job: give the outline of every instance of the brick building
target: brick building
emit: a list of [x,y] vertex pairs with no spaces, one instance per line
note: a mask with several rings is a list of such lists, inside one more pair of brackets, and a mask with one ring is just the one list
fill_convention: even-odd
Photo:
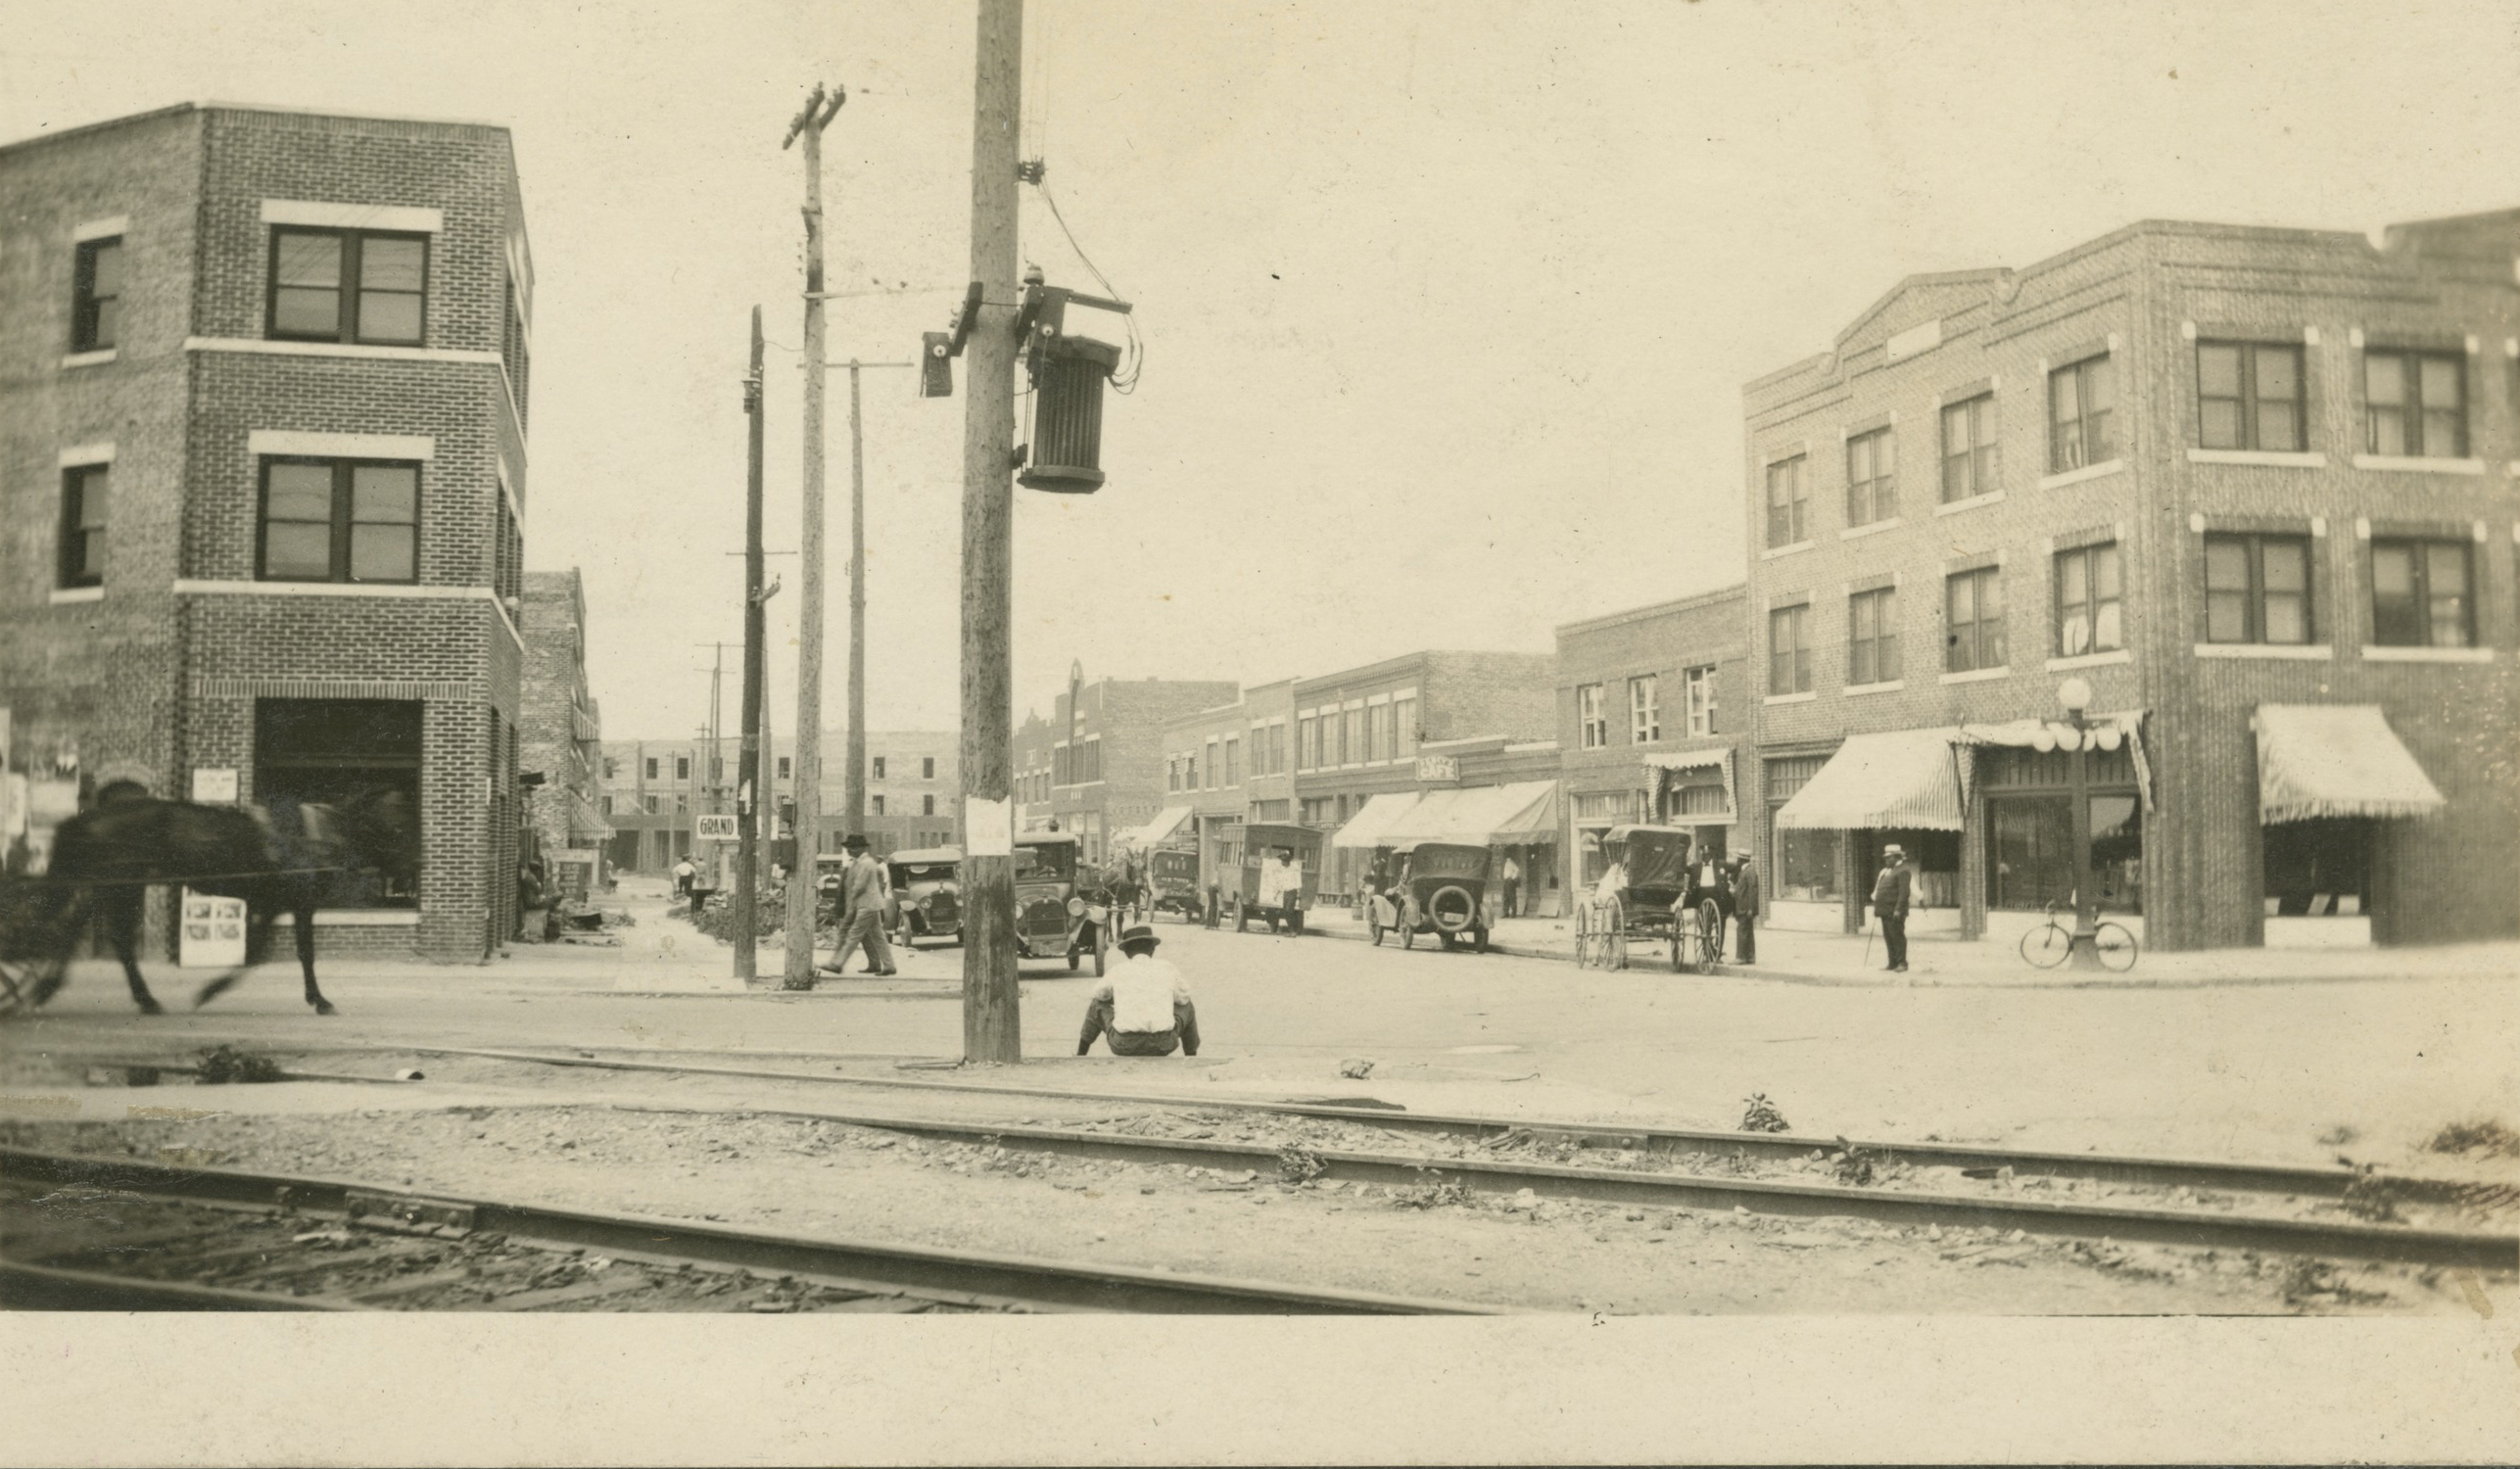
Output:
[[2361,235],[2147,220],[2024,268],[1910,277],[1845,328],[1832,348],[1745,387],[1750,634],[1760,693],[1743,807],[1766,816],[1774,891],[1848,924],[1885,838],[1922,857],[1926,917],[1973,933],[2070,895],[2073,868],[2067,754],[2038,748],[2066,679],[2086,680],[2111,730],[2092,758],[2091,853],[2101,906],[2133,916],[2162,948],[2259,944],[2274,921],[2342,912],[2385,944],[2520,932],[2508,885],[2520,842],[2514,545],[2520,545],[2520,210],[2391,227],[2377,244]]
[[1745,590],[1738,586],[1566,624],[1556,628],[1556,715],[1565,806],[1563,838],[1572,881],[1586,887],[1599,878],[1604,865],[1600,835],[1621,823],[1647,821],[1688,827],[1719,854],[1753,846],[1746,831],[1735,835],[1740,752],[1749,727]]
[[324,947],[476,958],[512,924],[518,807],[521,553],[533,274],[509,135],[499,127],[188,104],[0,146],[0,691],[23,754],[95,782],[128,777],[163,794],[202,793],[282,805],[382,786],[408,790],[421,811],[419,878],[410,891],[369,885],[319,916]]
[[[1337,834],[1379,795],[1385,814],[1431,790],[1555,783],[1558,773],[1553,655],[1498,652],[1421,651],[1297,682],[1294,687],[1294,789],[1298,820]],[[1537,828],[1504,849],[1522,871],[1523,911],[1548,912],[1562,891],[1554,805],[1533,814]],[[1358,831],[1345,844],[1334,838],[1321,886],[1347,900],[1356,893],[1372,850]]]
[[573,568],[565,571],[524,573],[521,629],[526,650],[521,682],[520,769],[527,782],[524,798],[528,825],[554,884],[582,899],[602,875],[601,855],[611,831],[602,814],[600,711],[588,691],[585,655],[586,607],[580,572]]
[[1015,734],[1011,774],[1017,831],[1037,831],[1046,829],[1055,816],[1052,793],[1054,736],[1050,723],[1037,713],[1027,712]]
[[1293,679],[1283,679],[1246,689],[1238,700],[1172,720],[1164,730],[1163,806],[1156,820],[1139,830],[1154,841],[1192,845],[1200,854],[1203,886],[1217,873],[1222,857],[1221,829],[1247,821],[1286,822],[1292,819]]
[[[685,855],[715,856],[708,843],[695,844],[695,815],[734,812],[741,747],[736,735],[726,735],[713,761],[708,740],[615,740],[602,745],[602,813],[613,829],[609,854],[615,868],[649,874],[664,873]],[[868,735],[867,813],[863,832],[877,852],[961,843],[961,797],[958,736],[951,731],[869,731]],[[846,750],[845,730],[825,730],[822,782],[823,850],[835,854],[846,837],[837,816],[844,799],[843,770],[832,753]],[[765,791],[773,804],[793,796],[793,741],[775,737],[765,752]],[[775,823],[778,805],[765,808]]]
[[1080,835],[1084,860],[1101,864],[1109,855],[1111,835],[1152,820],[1164,806],[1164,731],[1172,720],[1232,701],[1240,693],[1236,683],[1215,681],[1106,680],[1085,683],[1080,667],[1071,665],[1068,687],[1056,696],[1050,718],[1050,818],[1063,830]]

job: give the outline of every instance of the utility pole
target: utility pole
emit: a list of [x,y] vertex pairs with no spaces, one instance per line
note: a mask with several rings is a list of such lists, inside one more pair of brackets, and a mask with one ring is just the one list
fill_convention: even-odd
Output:
[[966,800],[966,857],[961,876],[966,913],[963,1014],[966,1063],[1019,1064],[1021,1057],[1013,879],[1011,792],[1012,726],[1010,664],[1015,338],[1022,0],[978,0],[970,277],[973,288],[968,347],[962,585],[961,772]]
[[786,934],[784,989],[808,991],[815,986],[814,942],[818,886],[813,857],[820,850],[819,788],[824,560],[825,333],[821,135],[846,100],[845,88],[818,84],[789,127],[783,150],[803,138],[806,253],[803,352],[806,375],[803,408],[803,524],[800,547],[802,570],[797,734],[792,751],[797,866],[787,882]]
[[759,825],[756,814],[759,798],[766,662],[764,604],[768,594],[763,585],[764,339],[759,306],[751,311],[748,371],[744,384],[747,441],[743,709],[737,790],[738,845],[735,910],[734,975],[746,983],[757,977],[755,938],[759,863]]
[[844,827],[847,831],[864,831],[867,764],[865,691],[865,515],[861,417],[861,368],[854,359],[849,365],[852,492],[847,714],[845,744],[847,767],[844,782]]

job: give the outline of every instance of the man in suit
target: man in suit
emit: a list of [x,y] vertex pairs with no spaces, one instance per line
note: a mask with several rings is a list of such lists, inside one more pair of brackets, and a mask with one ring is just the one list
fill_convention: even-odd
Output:
[[842,875],[840,901],[840,940],[833,960],[820,967],[826,973],[841,974],[852,953],[863,949],[867,959],[867,974],[880,978],[897,973],[886,939],[884,919],[890,887],[880,864],[869,854],[867,838],[852,832],[842,843],[849,859]]
[[1754,964],[1756,951],[1755,932],[1757,922],[1764,910],[1760,875],[1750,854],[1745,852],[1735,859],[1733,880],[1735,916],[1737,926],[1737,961],[1745,965]]
[[1887,958],[1886,971],[1901,972],[1908,971],[1905,924],[1911,905],[1913,890],[1913,875],[1907,867],[1903,849],[1894,843],[1883,848],[1883,867],[1877,878],[1872,895],[1873,909],[1880,922]]

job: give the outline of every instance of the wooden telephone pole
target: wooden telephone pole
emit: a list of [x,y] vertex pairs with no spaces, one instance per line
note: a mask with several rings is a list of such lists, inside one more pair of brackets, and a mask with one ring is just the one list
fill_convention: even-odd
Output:
[[966,857],[961,876],[965,909],[963,1012],[966,1063],[1017,1064],[1021,1061],[1013,878],[1011,618],[1015,331],[1018,258],[1017,223],[1022,0],[978,0],[970,277],[976,293],[968,328],[962,588],[961,772],[966,800]]
[[804,991],[814,987],[814,944],[820,842],[820,749],[824,556],[825,326],[821,135],[845,102],[845,89],[818,84],[789,128],[782,150],[802,138],[805,174],[804,221],[806,240],[803,354],[806,375],[803,408],[803,505],[797,733],[792,753],[795,861],[788,877],[784,989]]
[[744,650],[741,743],[738,766],[738,853],[734,909],[737,939],[733,945],[735,977],[750,982],[756,975],[755,942],[757,898],[759,823],[756,816],[761,788],[763,699],[766,667],[763,517],[764,406],[763,398],[764,343],[760,307],[754,307],[751,316],[748,374],[744,384],[747,435]]

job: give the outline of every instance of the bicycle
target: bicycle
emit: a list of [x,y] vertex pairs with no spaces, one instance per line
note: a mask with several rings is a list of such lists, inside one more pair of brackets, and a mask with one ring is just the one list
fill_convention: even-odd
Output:
[[[2021,958],[2030,965],[2043,970],[2059,967],[2071,955],[2072,930],[2057,920],[2061,905],[2052,900],[2044,905],[2045,923],[2024,932],[2019,946]],[[2116,922],[2102,921],[2095,925],[2094,949],[2102,966],[2117,973],[2130,971],[2139,956],[2139,944],[2131,931]]]

